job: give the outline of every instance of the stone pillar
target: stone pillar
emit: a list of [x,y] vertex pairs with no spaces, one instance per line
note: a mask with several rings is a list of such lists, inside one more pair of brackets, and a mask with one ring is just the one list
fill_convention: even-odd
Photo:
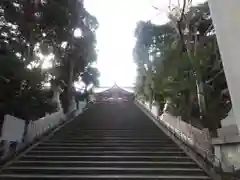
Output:
[[240,13],[239,9],[240,5],[240,0],[208,0],[210,9],[211,15],[216,32],[217,39],[223,63],[223,65],[232,102],[232,109],[229,113],[229,116],[221,121],[222,128],[218,129],[218,138],[212,140],[214,147],[215,151],[215,155],[220,159],[222,166],[225,171],[231,171],[234,169],[240,169],[240,107],[240,24],[239,19]]
[[212,16],[214,26],[216,31],[217,39],[221,54],[225,73],[232,102],[235,121],[235,123],[240,131],[240,24],[239,19],[240,13],[239,9],[240,5],[240,0],[229,0],[231,1],[223,0],[208,0],[211,13],[211,18]]

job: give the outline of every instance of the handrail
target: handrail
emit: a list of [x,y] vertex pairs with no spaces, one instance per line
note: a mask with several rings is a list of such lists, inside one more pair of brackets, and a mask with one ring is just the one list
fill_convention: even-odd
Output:
[[[157,118],[158,122],[160,122],[162,126],[176,138],[178,139],[180,143],[184,145],[187,149],[187,151],[195,153],[197,155],[196,157],[204,161],[206,166],[209,168],[214,169],[215,172],[223,178],[223,180],[239,180],[239,177],[236,176],[236,174],[229,174],[229,172],[226,176],[226,174],[223,170],[222,166],[221,161],[217,156],[210,151],[197,146],[196,146],[195,142],[193,145],[189,143],[186,140],[182,135],[176,132],[174,128],[171,128],[171,126],[161,120],[159,120],[159,116],[155,117],[150,110],[143,106],[144,108],[145,109],[150,112],[151,115],[155,118]],[[235,170],[234,165],[232,168],[234,172]],[[227,177],[227,179],[224,178]],[[141,102],[140,104],[142,104]],[[200,152],[201,151],[203,152]]]
[[[30,127],[30,123],[28,126],[32,131],[28,131],[29,134],[26,133],[24,137],[23,136],[23,141],[19,143],[7,141],[2,141],[4,142],[0,144],[0,165],[4,163],[10,158],[26,147],[33,143],[35,141],[42,137],[43,135],[48,133],[59,126],[60,125],[68,121],[83,112],[85,107],[86,107],[86,104],[85,104],[80,108],[82,109],[74,109],[69,113],[65,114],[61,111],[50,114],[49,117],[54,114],[59,113],[59,114],[64,116],[65,117],[60,117],[59,115],[58,119],[51,121],[50,123],[48,120],[44,127],[40,122],[40,131],[36,131],[36,129],[34,128],[38,127],[39,123],[38,125],[34,124],[34,125]],[[14,145],[14,146],[12,149],[11,147]],[[41,120],[42,118],[38,119]],[[48,124],[51,123],[52,121],[52,124]],[[33,134],[30,133],[33,132]]]
[[[163,126],[171,133],[177,138],[179,139],[181,143],[185,145],[185,147],[186,147],[197,155],[198,155],[197,157],[203,160],[206,164],[208,168],[213,168],[216,173],[221,176],[222,180],[238,180],[240,179],[240,175],[235,172],[235,169],[234,164],[232,167],[233,173],[228,173],[224,172],[221,163],[221,161],[216,155],[209,151],[205,149],[202,149],[193,145],[193,146],[186,142],[185,139],[170,127],[168,127],[168,125],[163,123],[160,121]],[[200,149],[202,150],[204,155],[201,154],[198,149]]]
[[[204,162],[208,162],[211,166],[212,167],[219,167],[217,168],[222,169],[221,165],[221,161],[218,157],[208,150],[197,147],[195,146],[197,145],[191,145],[188,143],[187,142],[183,136],[179,135],[175,130],[166,124],[161,122],[162,121],[160,121],[163,126],[171,133],[177,138],[179,139],[182,144],[183,144],[188,148],[192,150],[196,153],[203,159],[204,159]],[[202,152],[203,150],[203,154],[202,155],[199,151],[199,148]],[[217,164],[217,166],[215,165],[213,164]],[[212,159],[209,159],[210,158]]]

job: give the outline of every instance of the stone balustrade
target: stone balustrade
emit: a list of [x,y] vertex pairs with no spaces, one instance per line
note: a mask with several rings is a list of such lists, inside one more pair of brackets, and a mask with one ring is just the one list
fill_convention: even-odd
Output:
[[198,152],[199,153],[205,156],[207,154],[205,154],[207,151],[209,158],[213,155],[211,141],[208,130],[206,129],[199,129],[185,122],[178,117],[175,117],[170,114],[166,112],[165,112],[159,116],[158,112],[158,108],[156,105],[152,105],[152,109],[148,108],[150,107],[148,103],[144,103],[140,101],[136,101],[142,106],[149,112],[160,122],[169,128],[181,137],[181,139],[185,141],[188,144],[194,147]]
[[[0,155],[1,159],[4,159],[8,157],[14,153],[25,147],[29,144],[33,142],[36,138],[39,138],[47,132],[48,132],[55,128],[59,125],[65,121],[70,120],[68,119],[67,119],[61,108],[58,112],[55,112],[51,114],[47,114],[47,115],[35,121],[31,121],[26,125],[26,121],[10,115],[5,115],[4,121],[2,129],[2,132],[0,140],[1,144],[0,149],[1,154]],[[82,113],[84,110],[86,106],[86,102],[84,101],[82,102],[78,102],[79,104],[79,109],[76,109],[76,105],[72,105],[70,109],[74,113],[74,117]],[[14,148],[12,145],[15,144]],[[25,131],[26,128],[26,133]]]

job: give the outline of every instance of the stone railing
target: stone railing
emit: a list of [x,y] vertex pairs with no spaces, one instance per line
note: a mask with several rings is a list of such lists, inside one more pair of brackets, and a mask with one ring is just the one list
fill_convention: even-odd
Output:
[[28,124],[27,129],[27,133],[25,137],[24,141],[30,142],[34,139],[41,136],[43,134],[49,130],[52,129],[65,120],[65,116],[63,112],[62,111],[58,111],[58,112],[53,113],[39,119],[35,121],[32,121]]
[[[35,139],[39,138],[47,132],[51,132],[50,131],[66,121],[69,121],[70,119],[66,117],[62,110],[58,110],[60,111],[50,114],[49,114],[35,121],[30,121],[29,125],[25,125],[26,121],[15,117],[10,115],[5,115],[0,142],[0,158],[3,160],[7,158],[32,143]],[[83,102],[79,102],[79,109],[76,109],[76,105],[71,106],[71,115],[73,112],[73,117],[77,116],[77,115],[81,114],[86,106],[86,102],[85,101]]]
[[207,129],[199,130],[201,129],[196,128],[190,124],[187,123],[181,120],[181,118],[172,116],[171,114],[165,112],[160,116],[157,118],[175,131],[175,132],[179,134],[190,144],[199,147],[197,148],[201,148],[207,151],[211,151],[211,142],[209,134]]
[[209,159],[211,159],[213,154],[212,149],[211,138],[210,138],[208,130],[206,129],[201,130],[181,120],[181,118],[172,116],[172,115],[166,112],[165,112],[159,116],[158,113],[158,107],[154,105],[152,105],[152,109],[150,111],[149,105],[148,103],[144,103],[140,101],[136,102],[143,107],[150,113],[162,124],[180,137],[180,139],[184,141],[187,144],[191,146],[201,154],[201,155],[209,157]]

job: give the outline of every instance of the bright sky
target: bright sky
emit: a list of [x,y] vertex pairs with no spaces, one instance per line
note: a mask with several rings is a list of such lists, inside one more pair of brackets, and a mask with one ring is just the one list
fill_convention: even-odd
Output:
[[[97,31],[97,47],[99,51],[98,56],[97,67],[101,73],[100,82],[100,86],[112,86],[116,82],[119,86],[123,86],[128,87],[134,85],[136,74],[136,66],[134,63],[132,55],[132,51],[135,44],[134,32],[136,24],[139,20],[151,20],[153,23],[160,24],[166,23],[168,21],[167,14],[169,4],[169,0],[85,0],[85,6],[90,13],[97,17],[100,25],[99,29]],[[193,0],[193,4],[203,2],[206,0]],[[175,4],[178,0],[171,0],[171,4]],[[160,11],[155,10],[152,6],[159,7]]]

